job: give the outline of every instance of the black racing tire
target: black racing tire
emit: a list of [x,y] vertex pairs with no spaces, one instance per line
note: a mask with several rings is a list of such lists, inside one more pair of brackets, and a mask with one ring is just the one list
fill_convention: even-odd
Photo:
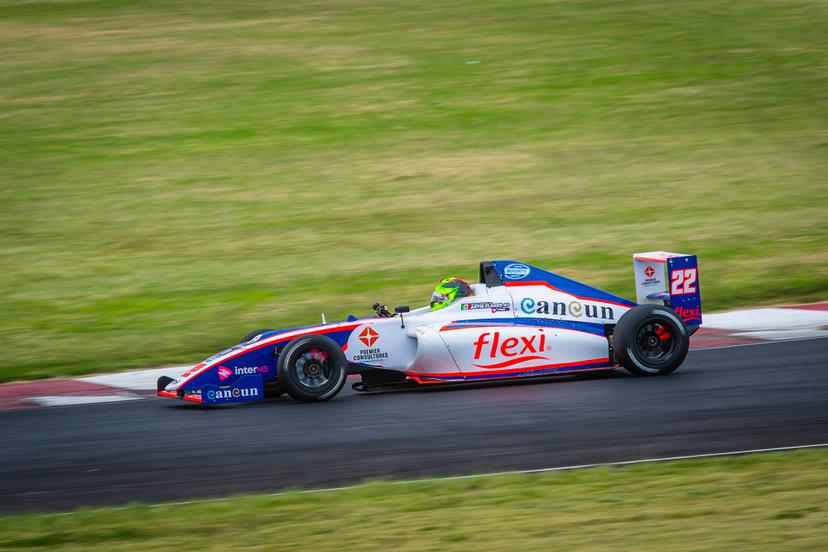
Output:
[[240,343],[244,343],[263,333],[273,331],[275,331],[271,329],[261,329],[248,333],[240,342]]
[[633,374],[642,376],[665,375],[670,374],[678,368],[685,358],[689,347],[689,331],[683,322],[673,310],[660,305],[645,304],[634,307],[623,315],[615,327],[612,337],[614,354],[624,368]]
[[322,335],[310,335],[296,338],[281,351],[277,363],[277,373],[280,386],[292,398],[301,402],[317,402],[329,400],[338,394],[346,383],[348,372],[348,365],[345,355],[339,345],[331,339]]

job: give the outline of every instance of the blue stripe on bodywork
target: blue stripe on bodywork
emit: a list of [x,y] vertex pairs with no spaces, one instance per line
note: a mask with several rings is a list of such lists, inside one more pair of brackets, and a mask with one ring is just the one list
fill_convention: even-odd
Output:
[[574,372],[599,368],[610,368],[613,366],[608,362],[601,362],[574,367],[570,366],[566,367],[557,367],[529,369],[523,371],[503,374],[491,374],[456,376],[430,376],[418,375],[419,379],[434,381],[456,382],[493,379],[507,379],[530,376],[540,376],[566,372]]
[[604,325],[600,323],[595,323],[543,318],[515,317],[517,318],[504,318],[482,319],[459,321],[453,322],[443,328],[449,329],[461,329],[466,326],[472,327],[484,325],[499,326],[533,326],[557,328],[572,330],[588,333],[600,336],[604,336]]

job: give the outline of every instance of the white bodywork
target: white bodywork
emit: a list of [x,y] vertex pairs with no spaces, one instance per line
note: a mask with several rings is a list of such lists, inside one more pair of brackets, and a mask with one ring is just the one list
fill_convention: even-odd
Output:
[[604,324],[614,324],[631,307],[606,301],[586,300],[553,288],[542,282],[522,282],[517,284],[488,287],[484,284],[472,284],[474,295],[457,301],[444,309],[432,311],[428,306],[396,317],[359,320],[344,349],[348,360],[357,364],[402,371],[411,379],[422,383],[540,375],[557,372],[610,366],[608,341],[602,330]]

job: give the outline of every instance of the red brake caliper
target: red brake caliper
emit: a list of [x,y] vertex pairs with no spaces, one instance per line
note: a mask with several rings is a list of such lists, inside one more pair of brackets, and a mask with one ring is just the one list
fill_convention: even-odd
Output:
[[328,352],[315,348],[310,350],[312,360],[313,359],[321,361],[319,362],[324,362],[329,356]]
[[672,336],[670,332],[667,328],[663,326],[659,326],[657,330],[656,329],[656,333],[661,341],[665,341],[663,340],[668,339]]

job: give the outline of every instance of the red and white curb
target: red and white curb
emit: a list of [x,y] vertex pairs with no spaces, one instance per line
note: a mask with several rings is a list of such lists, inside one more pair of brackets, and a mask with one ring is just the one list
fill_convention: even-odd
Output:
[[[136,400],[154,396],[158,377],[164,375],[177,378],[191,366],[170,366],[170,367],[112,373],[71,379],[57,379],[0,385],[0,410],[6,410],[32,407],[61,406]],[[828,337],[828,302],[807,305],[739,310],[721,313],[703,314],[703,327],[691,339],[691,349],[704,349],[789,340]]]
[[130,371],[84,377],[72,379],[54,379],[31,382],[15,383],[0,385],[0,410],[6,410],[31,407],[62,406],[126,401],[142,399],[155,395],[157,378],[162,375],[177,377],[187,370],[191,366],[172,366],[172,367]]
[[172,366],[170,367],[131,371],[91,376],[78,378],[79,381],[95,385],[102,385],[134,391],[156,391],[156,382],[159,377],[166,376],[177,378],[193,366],[188,365],[186,366]]
[[691,340],[691,348],[698,349],[766,342],[828,337],[828,302],[786,307],[776,307],[738,310],[721,313],[703,314],[703,326]]

